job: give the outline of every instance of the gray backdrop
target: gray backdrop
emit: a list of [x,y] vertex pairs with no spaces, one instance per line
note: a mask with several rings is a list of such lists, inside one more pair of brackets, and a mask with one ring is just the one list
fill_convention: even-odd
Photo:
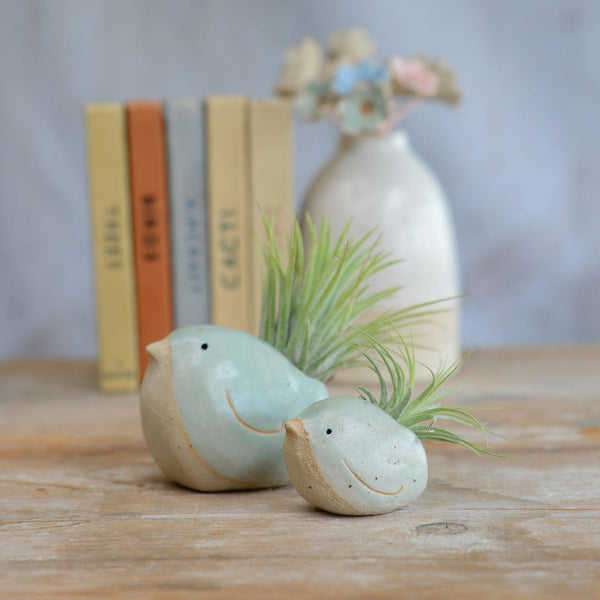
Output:
[[[458,111],[441,106],[424,106],[405,123],[416,149],[438,174],[452,203],[458,236],[465,298],[463,330],[465,345],[532,344],[600,339],[600,272],[597,265],[600,252],[600,165],[598,160],[600,91],[600,2],[580,0],[445,0],[395,1],[257,0],[187,1],[81,0],[1,0],[0,13],[0,358],[93,356],[95,352],[93,289],[81,106],[86,101],[240,92],[258,96],[268,95],[278,72],[285,46],[308,34],[324,41],[331,30],[361,24],[368,28],[378,43],[380,56],[425,52],[446,57],[457,68],[468,97]],[[312,175],[332,151],[336,135],[330,124],[297,125],[297,205]]]

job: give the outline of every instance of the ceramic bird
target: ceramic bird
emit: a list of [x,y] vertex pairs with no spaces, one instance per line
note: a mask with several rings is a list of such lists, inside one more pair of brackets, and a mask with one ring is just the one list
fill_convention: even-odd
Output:
[[341,397],[325,399],[310,406],[296,418],[287,422],[284,446],[284,455],[292,484],[305,499],[322,509],[339,514],[362,515],[390,512],[416,500],[426,488],[428,474],[426,454],[422,444],[417,436],[374,405],[360,398]]
[[282,452],[285,422],[314,402],[328,396],[323,383],[304,374],[268,343],[240,331],[221,327],[204,325],[176,330],[163,340],[149,345],[147,349],[151,359],[141,386],[141,420],[147,444],[157,463],[168,477],[185,486],[203,491],[268,487],[286,484],[288,479]]
[[315,506],[330,512],[348,515],[366,515],[390,512],[415,501],[426,488],[428,475],[427,457],[420,439],[433,439],[460,444],[481,453],[494,454],[434,424],[435,420],[447,419],[478,427],[485,433],[490,432],[464,409],[439,406],[437,401],[446,394],[438,389],[458,367],[458,363],[437,375],[432,373],[432,383],[411,402],[415,373],[414,351],[403,341],[404,360],[408,368],[408,379],[395,356],[378,341],[368,337],[375,355],[386,371],[392,385],[391,394],[375,358],[364,355],[381,383],[379,399],[364,388],[359,388],[362,398],[328,398],[313,404],[285,425],[284,456],[292,484],[303,497]]
[[284,424],[311,404],[328,396],[324,383],[339,370],[355,364],[361,359],[360,337],[354,325],[361,318],[361,326],[376,337],[385,337],[391,323],[405,323],[422,316],[423,305],[389,313],[372,312],[378,302],[394,293],[395,289],[369,294],[368,279],[392,263],[377,249],[378,241],[370,242],[371,233],[356,241],[348,239],[348,228],[335,240],[324,218],[318,233],[308,218],[309,242],[305,249],[298,222],[288,245],[288,258],[284,263],[279,250],[273,222],[266,222],[265,278],[260,339],[239,331],[210,325],[200,325],[177,330],[161,341],[149,345],[147,349],[151,359],[140,389],[141,419],[147,444],[157,463],[167,476],[185,486],[201,491],[217,491],[277,486],[289,482],[283,454]]

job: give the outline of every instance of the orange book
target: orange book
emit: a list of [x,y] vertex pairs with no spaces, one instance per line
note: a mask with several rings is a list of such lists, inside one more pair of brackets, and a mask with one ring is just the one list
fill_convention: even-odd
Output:
[[134,254],[138,315],[138,328],[141,376],[149,363],[145,349],[147,345],[168,335],[173,330],[173,316],[171,290],[171,272],[165,136],[161,102],[132,102],[127,106]]

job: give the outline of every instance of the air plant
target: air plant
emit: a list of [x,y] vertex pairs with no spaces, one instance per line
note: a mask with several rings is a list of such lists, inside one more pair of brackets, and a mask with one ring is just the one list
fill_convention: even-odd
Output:
[[[398,342],[395,353],[400,359],[393,355],[389,348],[363,330],[358,332],[365,338],[368,347],[374,351],[375,358],[361,348],[360,352],[379,381],[380,390],[378,399],[367,389],[362,386],[358,387],[360,397],[379,407],[401,425],[409,429],[421,440],[433,440],[461,445],[479,454],[498,455],[436,424],[440,421],[448,420],[477,428],[483,433],[487,447],[487,434],[492,433],[464,408],[446,407],[440,404],[441,400],[452,393],[455,389],[442,389],[460,367],[466,357],[458,360],[448,367],[441,367],[437,372],[426,365],[421,365],[430,373],[430,383],[414,398],[416,365],[414,353],[414,344],[406,341],[396,328],[396,335]],[[391,382],[391,392],[386,380],[385,373]]]
[[309,214],[305,216],[308,235],[308,252],[305,246],[297,220],[287,247],[288,259],[284,260],[279,250],[273,222],[265,221],[267,240],[260,336],[283,354],[297,367],[311,377],[327,382],[338,371],[362,365],[366,357],[364,351],[368,338],[385,342],[391,339],[395,328],[406,328],[439,311],[432,307],[440,301],[427,302],[397,310],[375,311],[379,303],[399,292],[400,287],[390,287],[375,293],[369,291],[369,280],[377,273],[399,262],[390,258],[390,253],[381,251],[374,230],[355,240],[349,237],[350,222],[334,241],[331,226],[324,216],[317,232]]

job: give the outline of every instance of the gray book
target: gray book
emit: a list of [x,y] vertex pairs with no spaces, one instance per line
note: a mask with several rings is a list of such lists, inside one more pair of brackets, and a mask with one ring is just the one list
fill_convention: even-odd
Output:
[[166,132],[168,156],[170,208],[170,224],[172,253],[172,277],[175,327],[181,327],[210,322],[210,303],[206,191],[204,145],[204,117],[203,102],[196,99],[174,99],[165,103]]

